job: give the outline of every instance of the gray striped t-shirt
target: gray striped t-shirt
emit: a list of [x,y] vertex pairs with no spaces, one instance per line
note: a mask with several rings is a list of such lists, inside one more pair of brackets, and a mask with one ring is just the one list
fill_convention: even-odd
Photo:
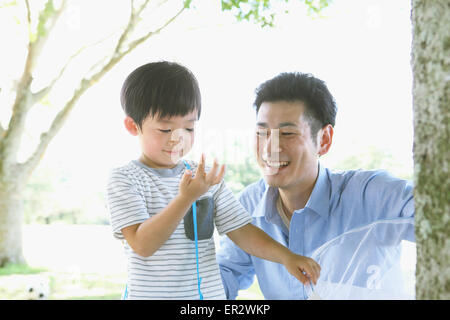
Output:
[[[127,242],[123,241],[126,254],[128,258],[128,275],[127,286],[129,299],[198,299],[197,276],[195,248],[195,244],[193,240],[192,213],[188,212],[169,239],[152,255],[148,257],[143,257],[134,252]],[[126,165],[112,170],[107,187],[107,201],[113,233],[117,239],[124,240],[121,229],[132,225],[142,223],[165,208],[178,193],[179,183],[185,169],[183,162],[170,169],[158,169],[150,168],[135,159]],[[204,299],[226,299],[218,266],[216,261],[213,231],[215,226],[220,235],[224,234],[241,227],[251,222],[251,217],[233,195],[223,181],[213,186],[197,200],[197,211],[199,270],[202,279],[201,288]],[[197,167],[197,163],[188,161],[194,172]]]

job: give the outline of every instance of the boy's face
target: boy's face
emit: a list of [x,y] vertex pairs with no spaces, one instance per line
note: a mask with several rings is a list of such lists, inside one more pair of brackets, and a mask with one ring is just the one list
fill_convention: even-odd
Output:
[[181,158],[189,152],[194,142],[194,126],[197,120],[198,113],[195,109],[194,111],[184,116],[175,116],[168,118],[162,118],[149,116],[144,120],[140,129],[129,116],[125,120],[125,125],[127,129],[131,134],[139,137],[142,154],[140,160],[149,167],[156,168],[173,168]]

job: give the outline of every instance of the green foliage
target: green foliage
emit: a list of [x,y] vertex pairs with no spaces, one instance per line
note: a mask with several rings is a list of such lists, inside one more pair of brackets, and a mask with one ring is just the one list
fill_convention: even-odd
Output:
[[15,0],[11,1],[0,1],[0,9],[7,7],[17,6],[15,5],[17,5],[17,1]]
[[87,188],[74,178],[74,174],[63,168],[41,166],[35,171],[26,187],[24,191],[24,221],[28,224],[38,223],[43,224],[48,224],[56,222],[60,222],[74,224],[108,224],[109,222],[104,206],[103,190],[94,190]]
[[[233,11],[238,21],[247,20],[259,24],[263,27],[273,27],[274,23],[275,13],[272,9],[275,2],[282,3],[282,2],[286,3],[290,0],[221,0],[222,10],[225,11]],[[331,3],[332,0],[296,0],[304,3],[307,6],[309,13],[318,14]]]
[[305,5],[307,5],[309,11],[317,14],[321,12],[320,11],[329,6],[332,0],[303,0],[305,1]]
[[413,176],[413,173],[401,163],[396,160],[390,151],[374,146],[368,146],[367,148],[347,157],[333,165],[332,168],[338,170],[352,170],[359,169],[370,170],[383,169],[400,178],[408,180],[412,180]]
[[47,31],[46,26],[47,22],[52,15],[56,12],[54,5],[53,0],[50,0],[46,2],[44,9],[40,12],[37,30],[37,35],[38,37],[43,36],[45,35]]
[[260,172],[257,164],[255,159],[254,159],[253,155],[248,155],[243,162],[235,164],[231,164],[227,165],[227,171],[226,175],[225,180],[232,191],[236,194],[243,190],[247,186],[255,182],[261,178]]

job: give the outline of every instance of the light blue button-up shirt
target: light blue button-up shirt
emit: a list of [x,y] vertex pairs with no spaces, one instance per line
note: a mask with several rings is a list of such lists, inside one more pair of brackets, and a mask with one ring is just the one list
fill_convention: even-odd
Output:
[[[319,164],[319,173],[314,187],[306,206],[302,209],[294,211],[290,223],[290,230],[285,226],[275,207],[279,189],[268,186],[263,179],[247,187],[240,195],[239,200],[253,217],[252,223],[263,230],[274,239],[300,255],[311,256],[314,251],[326,242],[352,229],[380,220],[414,216],[413,188],[410,182],[393,177],[385,171],[367,171],[359,170],[340,172],[333,172]],[[227,237],[222,237],[217,257],[226,293],[228,299],[235,299],[239,290],[249,288],[256,274],[262,293],[266,299],[307,299],[305,287],[280,264],[257,258],[246,253],[238,247]],[[405,236],[406,240],[414,241],[414,231],[412,227]],[[346,266],[339,266],[339,261],[335,261],[337,268]]]

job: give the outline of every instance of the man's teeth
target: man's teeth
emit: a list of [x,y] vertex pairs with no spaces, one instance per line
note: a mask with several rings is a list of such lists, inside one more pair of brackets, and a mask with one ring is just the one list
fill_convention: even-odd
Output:
[[290,163],[288,162],[278,162],[265,160],[266,164],[270,166],[271,167],[279,167],[286,166]]

